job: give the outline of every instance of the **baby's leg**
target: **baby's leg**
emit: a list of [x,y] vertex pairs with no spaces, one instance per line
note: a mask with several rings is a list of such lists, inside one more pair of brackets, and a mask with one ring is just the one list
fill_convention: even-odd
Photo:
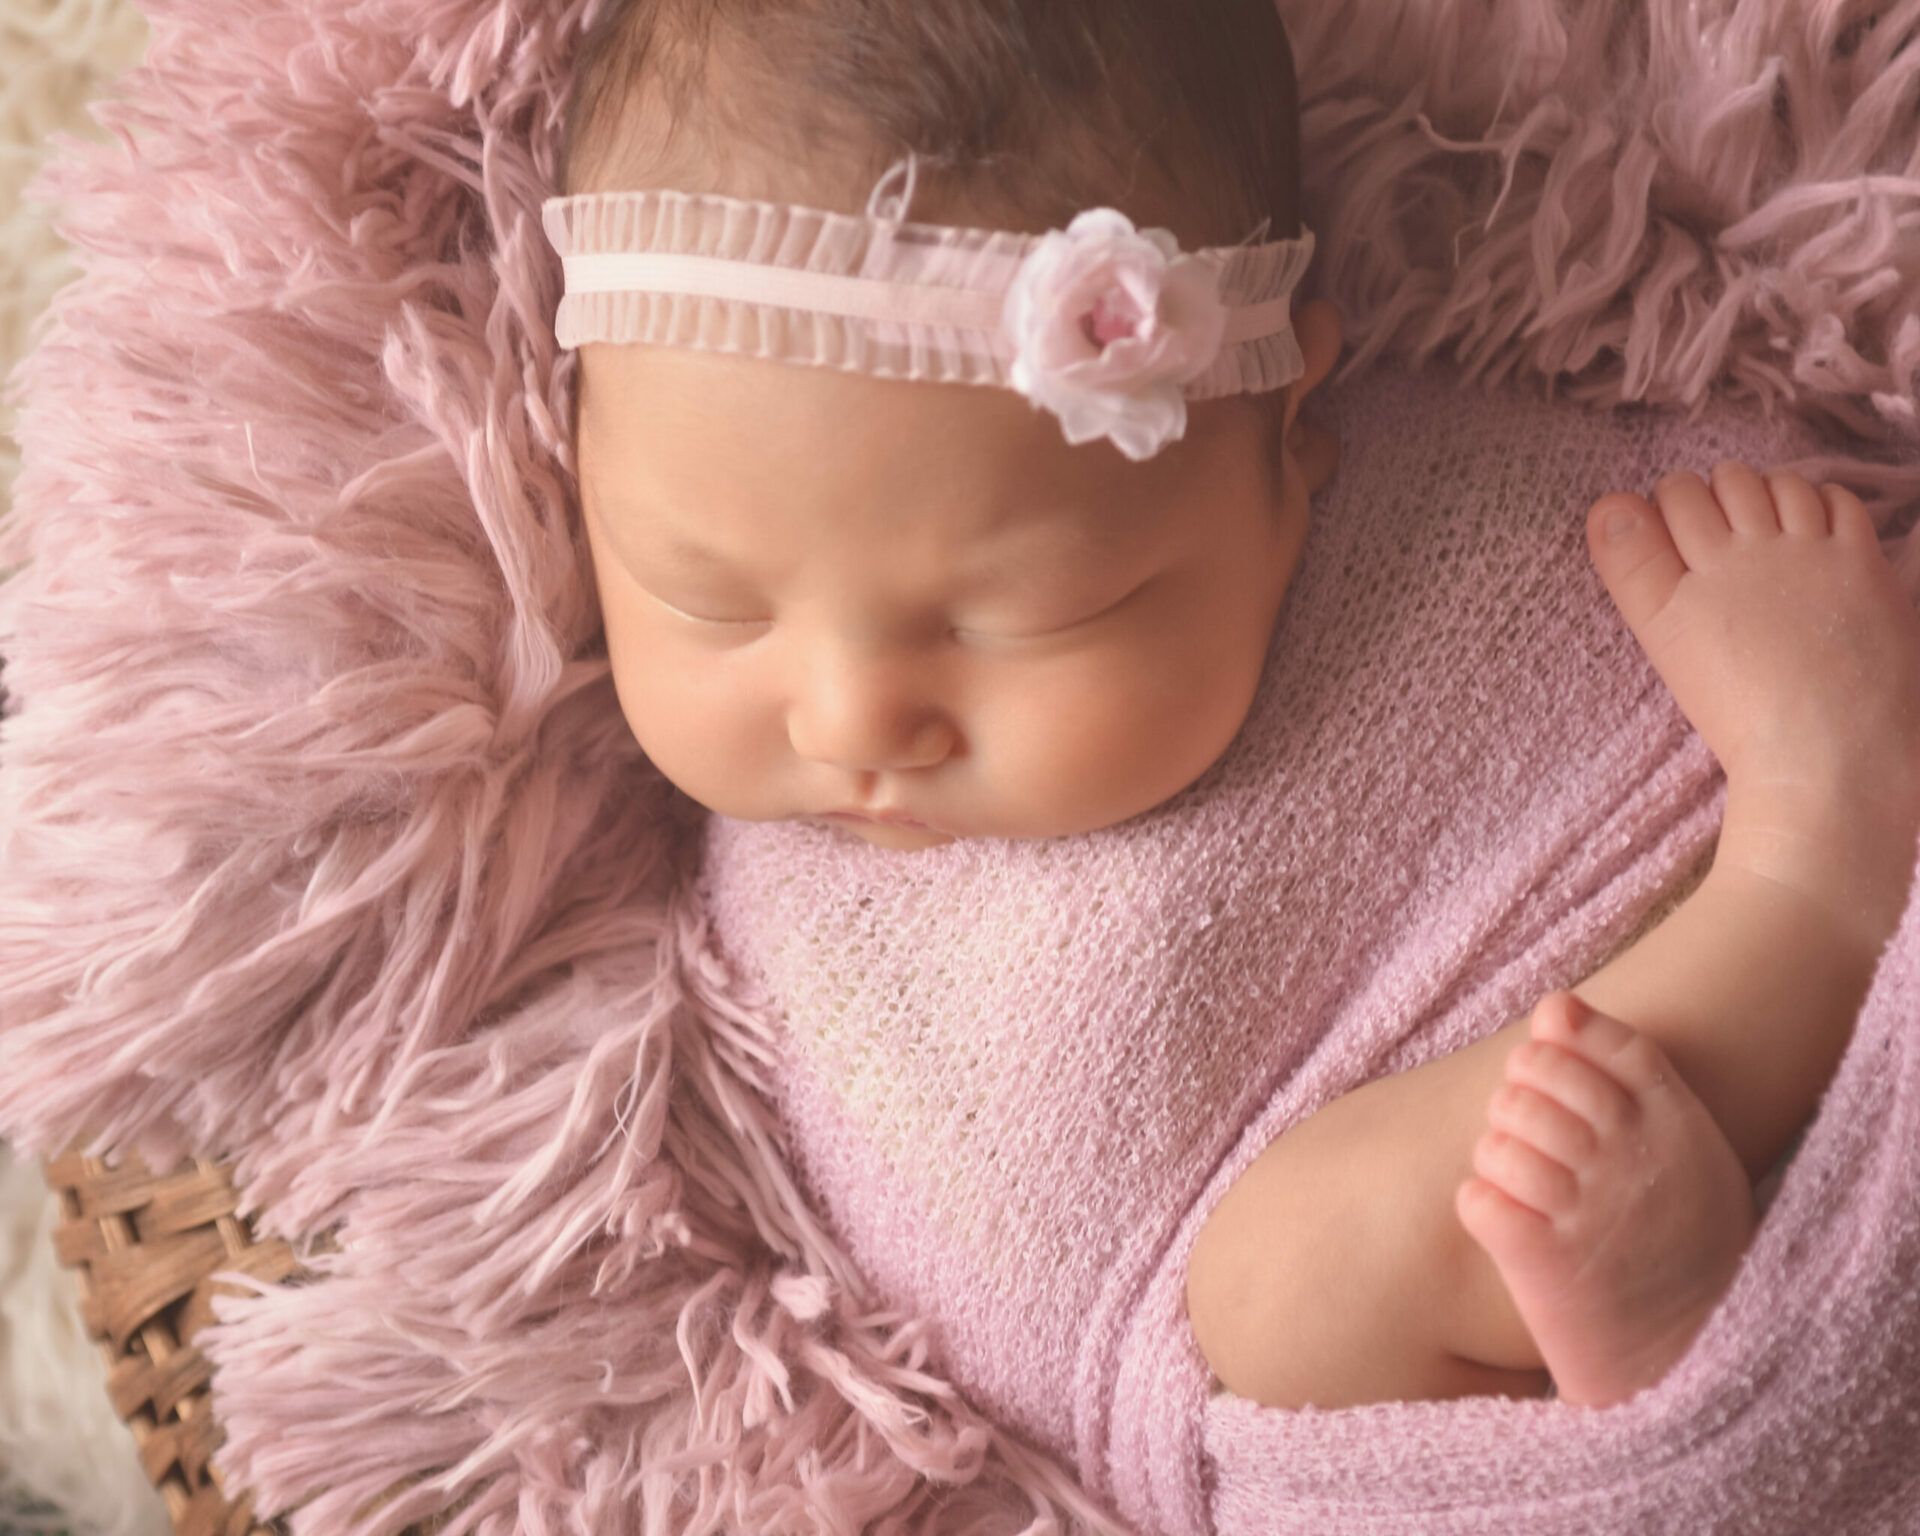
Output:
[[[1631,628],[1729,777],[1728,811],[1708,880],[1658,928],[1574,990],[1587,1004],[1645,1037],[1640,1070],[1613,1074],[1620,1126],[1658,1126],[1669,1158],[1652,1188],[1619,1154],[1632,1138],[1577,1152],[1578,1128],[1537,1113],[1531,1141],[1513,1114],[1502,1133],[1556,1163],[1548,1144],[1579,1164],[1577,1212],[1536,1184],[1547,1213],[1472,1185],[1497,1162],[1478,1153],[1492,1096],[1516,1075],[1507,1062],[1524,1024],[1416,1072],[1366,1086],[1278,1139],[1214,1212],[1193,1254],[1188,1291],[1197,1339],[1226,1386],[1267,1403],[1324,1405],[1478,1391],[1471,1369],[1552,1364],[1565,1396],[1606,1402],[1669,1364],[1691,1336],[1672,1316],[1705,1317],[1745,1240],[1741,1221],[1722,1223],[1681,1262],[1654,1235],[1727,1200],[1727,1155],[1697,1112],[1702,1103],[1749,1178],[1765,1172],[1812,1111],[1845,1045],[1877,959],[1904,906],[1920,819],[1920,621],[1880,552],[1863,508],[1849,494],[1722,464],[1713,491],[1692,475],[1662,481],[1659,513],[1639,498],[1608,497],[1588,522],[1594,559]],[[1635,1310],[1666,1322],[1635,1337],[1606,1321],[1620,1294],[1601,1279],[1658,1262],[1671,1281]],[[1612,1352],[1637,1356],[1633,1369],[1607,1381],[1581,1364]],[[1404,1212],[1392,1223],[1331,1214],[1385,1199]],[[1406,1322],[1404,1293],[1418,1288],[1450,1299]],[[1570,1033],[1524,1061],[1582,1054]],[[1393,1330],[1366,1327],[1368,1306],[1398,1311]],[[1610,513],[1634,514],[1625,539],[1606,538]],[[1461,1198],[1481,1247],[1452,1218],[1456,1188]],[[1645,1198],[1621,1206],[1620,1193],[1636,1176]],[[1462,1367],[1436,1391],[1435,1361]],[[1661,1092],[1655,1079],[1668,1063],[1680,1080]],[[1528,1177],[1522,1157],[1505,1171],[1516,1187]],[[1463,1136],[1460,1108],[1471,1099],[1479,1108]]]

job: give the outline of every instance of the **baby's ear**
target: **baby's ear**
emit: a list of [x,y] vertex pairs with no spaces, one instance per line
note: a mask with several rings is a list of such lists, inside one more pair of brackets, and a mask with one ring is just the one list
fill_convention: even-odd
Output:
[[[1325,300],[1316,300],[1294,309],[1293,325],[1305,366],[1304,374],[1286,387],[1279,432],[1276,437],[1276,462],[1278,453],[1290,448],[1306,470],[1318,469],[1322,459],[1326,459],[1325,472],[1331,474],[1330,436],[1300,419],[1300,407],[1305,398],[1330,375],[1342,349],[1343,335],[1337,310]],[[1311,484],[1320,484],[1309,474]]]
[[1329,301],[1317,299],[1293,310],[1293,327],[1305,365],[1304,375],[1289,385],[1288,425],[1296,419],[1300,402],[1329,376],[1338,360],[1343,344],[1343,332],[1338,312]]
[[1291,437],[1293,457],[1310,495],[1317,493],[1332,477],[1338,465],[1339,441],[1334,433],[1324,430],[1308,419],[1302,418],[1296,424]]

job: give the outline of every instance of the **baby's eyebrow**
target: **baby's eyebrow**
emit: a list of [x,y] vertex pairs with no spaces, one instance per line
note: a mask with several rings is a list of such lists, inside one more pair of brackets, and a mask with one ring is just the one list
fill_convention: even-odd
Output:
[[1023,557],[1043,557],[1093,565],[1106,565],[1139,546],[1141,530],[1123,518],[1079,515],[1051,518],[1012,532],[1010,536],[996,541],[1000,549],[1017,553]]
[[724,582],[740,582],[744,576],[742,568],[733,560],[680,534],[661,529],[639,538],[613,536],[613,547],[621,563],[636,577],[644,581],[652,574],[673,573],[697,581],[714,577]]
[[[1134,542],[1135,531],[1116,519],[1066,517],[1034,520],[1023,525],[1003,525],[1004,531],[986,538],[1002,551],[1017,550],[1023,553],[1054,552],[1074,560],[1105,562]],[[736,564],[725,556],[678,533],[667,533],[657,547],[661,559],[670,564],[707,573],[725,575],[734,573]]]
[[661,548],[663,558],[673,564],[726,574],[732,569],[732,562],[712,550],[677,536],[670,536]]

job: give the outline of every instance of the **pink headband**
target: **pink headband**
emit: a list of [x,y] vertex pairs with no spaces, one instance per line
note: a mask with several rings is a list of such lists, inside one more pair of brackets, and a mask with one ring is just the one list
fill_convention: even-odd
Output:
[[[1281,389],[1305,371],[1291,322],[1291,294],[1313,256],[1313,238],[1181,252],[1169,231],[1139,229],[1112,208],[1083,212],[1066,229],[1039,236],[905,222],[917,173],[910,155],[876,185],[863,218],[803,207],[666,191],[596,193],[545,200],[543,228],[563,260],[565,290],[554,323],[561,348],[596,342],[672,345],[861,372],[875,377],[1008,387],[1059,416],[1069,444],[1108,436],[1129,459],[1144,460],[1186,432],[1186,400]],[[882,196],[904,172],[906,186],[896,198]]]

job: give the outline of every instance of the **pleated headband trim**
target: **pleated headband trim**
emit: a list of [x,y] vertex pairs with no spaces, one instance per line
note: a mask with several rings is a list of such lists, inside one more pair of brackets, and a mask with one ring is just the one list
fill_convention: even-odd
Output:
[[1168,230],[1138,228],[1113,208],[1084,211],[1064,229],[1036,235],[908,222],[917,166],[909,156],[876,184],[865,216],[719,196],[659,190],[594,193],[545,200],[542,224],[563,265],[565,290],[555,318],[556,339],[563,349],[599,342],[677,346],[914,381],[991,385],[1012,389],[1058,417],[1069,444],[1109,437],[1130,459],[1146,459],[1185,434],[1187,401],[1281,389],[1305,372],[1291,317],[1292,294],[1312,259],[1314,237],[1182,252]]

